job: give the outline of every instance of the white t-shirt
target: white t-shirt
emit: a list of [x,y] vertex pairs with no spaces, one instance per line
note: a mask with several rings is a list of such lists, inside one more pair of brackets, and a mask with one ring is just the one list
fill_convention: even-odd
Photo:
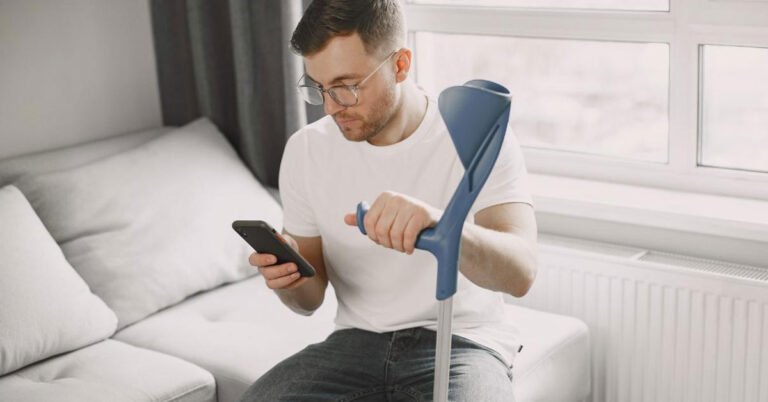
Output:
[[[416,249],[412,256],[377,245],[355,227],[344,223],[345,214],[355,213],[358,202],[366,200],[371,204],[382,192],[389,190],[411,196],[442,210],[446,207],[465,171],[433,98],[429,97],[425,117],[414,133],[404,140],[388,146],[375,146],[365,141],[353,142],[346,139],[329,115],[295,132],[288,140],[281,163],[279,185],[284,213],[284,228],[288,233],[309,237],[321,236],[326,270],[338,300],[336,329],[352,327],[379,333],[414,327],[436,330],[438,307],[436,296],[437,260],[430,252]],[[457,290],[453,302],[453,333],[477,342],[498,352],[511,364],[519,346],[518,333],[514,323],[504,314],[502,294],[476,286],[459,272]],[[475,213],[487,207],[506,202],[532,203],[527,184],[527,174],[519,144],[509,129],[497,162],[468,215],[467,222],[473,222]]]

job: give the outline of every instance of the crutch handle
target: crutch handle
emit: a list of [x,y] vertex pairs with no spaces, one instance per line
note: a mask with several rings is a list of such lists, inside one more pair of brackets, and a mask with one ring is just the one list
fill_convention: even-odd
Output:
[[363,221],[365,216],[370,209],[370,205],[365,201],[361,201],[357,206],[356,220],[358,228],[362,234],[367,235],[364,225]]
[[[436,299],[443,300],[451,296],[456,292],[457,286],[457,272],[456,265],[458,257],[461,226],[455,227],[447,227],[441,220],[436,226],[423,229],[417,236],[415,244],[415,248],[427,251],[433,254],[438,259],[438,266],[436,290]],[[367,235],[363,222],[364,218],[370,207],[367,202],[363,201],[357,205],[356,221],[359,229],[362,234]],[[444,232],[452,232],[450,235]],[[453,264],[449,263],[453,260]]]
[[[361,201],[357,206],[356,220],[358,228],[363,235],[367,235],[364,225],[364,218],[371,206],[365,201]],[[422,234],[432,229],[430,228],[423,230],[417,235],[417,239],[415,244],[415,248],[425,250],[429,250],[429,247],[427,246],[428,240],[422,238]]]

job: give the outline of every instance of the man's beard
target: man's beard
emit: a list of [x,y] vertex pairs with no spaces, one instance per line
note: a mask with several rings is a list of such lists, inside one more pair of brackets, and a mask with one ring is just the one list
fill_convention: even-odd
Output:
[[[381,97],[371,109],[373,113],[365,119],[362,116],[342,111],[333,116],[336,123],[342,133],[347,140],[358,142],[366,141],[380,133],[383,128],[389,123],[396,111],[399,105],[395,106],[395,87],[390,87],[388,91]],[[343,127],[337,120],[348,120],[351,119],[357,119],[361,124],[357,127]],[[401,98],[399,103],[403,103]]]

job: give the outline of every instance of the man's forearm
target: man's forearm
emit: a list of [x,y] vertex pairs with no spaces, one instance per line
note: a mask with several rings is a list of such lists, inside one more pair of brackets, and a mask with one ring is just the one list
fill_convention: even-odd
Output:
[[533,242],[516,234],[497,231],[466,222],[462,232],[461,252],[459,263],[459,269],[466,277],[479,286],[492,290],[505,292],[517,297],[522,297],[529,289],[535,277],[537,266],[537,253]]

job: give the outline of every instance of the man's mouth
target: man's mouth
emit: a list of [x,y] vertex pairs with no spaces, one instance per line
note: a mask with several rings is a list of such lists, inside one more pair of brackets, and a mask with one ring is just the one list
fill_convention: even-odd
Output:
[[336,120],[338,124],[346,126],[351,124],[357,120],[357,119],[352,118],[350,119],[336,119]]

